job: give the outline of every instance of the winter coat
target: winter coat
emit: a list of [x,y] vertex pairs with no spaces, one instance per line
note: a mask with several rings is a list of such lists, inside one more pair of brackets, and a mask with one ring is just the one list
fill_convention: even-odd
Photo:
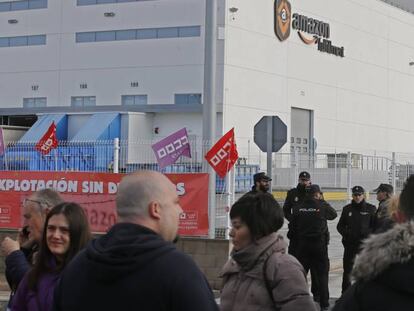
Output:
[[177,250],[174,244],[165,241],[160,235],[145,227],[130,223],[119,223],[112,227],[107,234],[93,241],[69,263],[62,275],[61,280],[55,292],[54,311],[68,310],[73,311],[109,310],[172,311],[216,311],[218,308],[211,290],[204,276],[190,257]]
[[374,233],[381,233],[386,231],[393,227],[395,223],[391,218],[389,211],[389,203],[390,199],[385,199],[387,200],[380,201],[376,212],[375,227]]
[[375,217],[376,208],[374,205],[370,204],[364,200],[358,204],[354,201],[347,205],[343,207],[340,219],[337,225],[337,230],[342,236],[342,242],[345,247],[350,246],[359,246],[363,239],[367,238],[374,230],[376,215]]
[[59,279],[60,273],[46,273],[41,275],[37,283],[37,290],[35,291],[29,289],[28,284],[28,272],[24,277],[20,283],[16,293],[13,298],[13,301],[11,309],[13,311],[51,311],[53,303],[53,296],[54,290]]
[[11,290],[8,306],[10,308],[13,302],[14,295],[17,289],[19,284],[22,280],[26,274],[31,268],[34,254],[38,251],[38,244],[34,244],[31,248],[23,248],[23,247],[19,250],[14,251],[8,255],[5,259],[5,267],[6,265],[5,273],[6,279],[8,283]]
[[5,260],[6,265],[6,269],[5,274],[6,274],[6,278],[11,288],[17,288],[18,285],[23,278],[26,273],[31,269],[31,262],[29,258],[29,253],[27,253],[23,250],[16,250],[8,255]]
[[290,189],[287,193],[287,195],[283,206],[283,210],[285,218],[289,221],[287,237],[291,240],[297,239],[297,231],[296,224],[293,218],[294,210],[298,205],[302,204],[306,196],[306,190],[305,192],[306,187],[304,185],[298,184],[297,187]]
[[362,250],[356,258],[352,274],[356,281],[345,293],[335,306],[334,311],[410,311],[414,310],[414,289],[413,285],[414,275],[414,222],[407,222],[407,223],[396,225],[391,229],[383,233],[372,236],[364,241]]
[[297,187],[290,189],[287,193],[287,194],[283,207],[284,214],[286,219],[290,222],[293,215],[293,209],[295,205],[301,204],[304,200],[306,196],[305,186],[298,184]]
[[[317,310],[310,296],[304,271],[300,263],[292,256],[285,253],[286,245],[281,236],[274,233],[260,239],[243,249],[232,253],[231,259],[224,265],[221,275],[223,279],[223,288],[221,294],[221,301],[220,306],[222,311],[254,311],[259,310],[263,311],[278,310],[282,311]],[[265,274],[269,288],[267,288],[264,276]],[[271,298],[269,290],[273,293]],[[276,309],[275,305],[280,308]]]
[[327,220],[334,220],[337,216],[337,212],[330,204],[323,200],[318,200],[310,198],[306,198],[302,204],[298,205],[294,212],[292,220],[296,225],[297,231],[297,237],[301,240],[305,240],[308,238],[315,238],[319,240],[324,239],[327,244],[328,240],[329,234]]

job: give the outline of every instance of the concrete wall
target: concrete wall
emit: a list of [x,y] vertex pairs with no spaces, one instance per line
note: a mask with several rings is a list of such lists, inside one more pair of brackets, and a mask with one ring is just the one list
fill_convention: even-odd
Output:
[[[177,244],[177,248],[184,252],[192,257],[198,266],[205,275],[213,290],[219,290],[221,287],[221,280],[218,276],[221,270],[228,258],[230,247],[230,242],[227,240],[214,240],[194,238],[182,238]],[[5,266],[4,256],[0,254],[0,291],[7,291],[9,289],[4,276]],[[0,230],[0,242],[7,236],[14,238],[18,233],[14,230],[4,230]],[[1,301],[0,304],[0,311],[1,307]]]
[[221,269],[229,258],[230,244],[229,240],[214,240],[194,238],[182,238],[177,245],[178,248],[192,257],[206,277],[209,282],[212,289],[217,290],[221,289],[222,280],[218,277]]

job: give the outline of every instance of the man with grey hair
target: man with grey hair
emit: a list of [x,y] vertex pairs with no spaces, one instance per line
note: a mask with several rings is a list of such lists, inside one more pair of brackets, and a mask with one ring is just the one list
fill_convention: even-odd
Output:
[[33,256],[37,251],[41,240],[45,218],[49,210],[63,201],[59,194],[55,191],[51,189],[44,189],[33,193],[23,201],[24,227],[20,232],[17,240],[7,237],[2,241],[1,246],[2,253],[6,256],[6,267],[5,274],[12,292],[9,302],[9,306],[11,305],[12,297],[24,275],[30,270],[33,262]]
[[176,239],[179,223],[179,216],[182,211],[176,191],[176,187],[161,173],[149,171],[143,171],[125,176],[119,185],[116,201],[118,220],[108,233],[95,240],[68,265],[63,273],[59,284],[55,290],[54,307],[55,311],[78,310],[131,310],[152,311],[156,310],[199,311],[218,310],[211,290],[205,278],[190,257],[177,250],[172,242]]

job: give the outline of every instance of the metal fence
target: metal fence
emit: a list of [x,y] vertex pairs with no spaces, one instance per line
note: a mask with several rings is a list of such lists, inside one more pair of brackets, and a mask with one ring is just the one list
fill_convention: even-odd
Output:
[[[104,172],[113,172],[126,173],[146,169],[160,171],[164,173],[186,173],[207,172],[206,164],[203,160],[208,144],[197,138],[190,139],[192,158],[181,157],[174,165],[161,169],[158,164],[151,146],[156,141],[86,141],[78,142],[60,141],[58,147],[47,155],[43,155],[35,149],[36,142],[29,143],[9,142],[4,155],[0,157],[0,170],[61,171]],[[382,183],[390,183],[394,185],[397,191],[402,187],[405,180],[414,170],[414,155],[408,154],[392,154],[384,156],[365,155],[351,152],[343,153],[334,152],[314,155],[295,153],[274,153],[272,161],[273,180],[272,185],[274,190],[286,190],[295,185],[300,171],[307,170],[311,174],[313,182],[318,184],[326,190],[333,189],[349,193],[351,187],[358,184],[370,191]],[[266,155],[253,146],[244,144],[244,148],[239,149],[239,160],[235,167],[233,177],[229,179],[231,183],[217,177],[216,182],[216,236],[224,237],[228,225],[227,215],[229,207],[236,193],[241,194],[248,191],[252,185],[253,175],[260,170],[266,170]]]

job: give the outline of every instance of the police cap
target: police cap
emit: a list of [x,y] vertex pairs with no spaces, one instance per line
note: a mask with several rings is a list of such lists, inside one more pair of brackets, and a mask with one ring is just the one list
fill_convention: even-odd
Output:
[[306,190],[309,194],[322,193],[321,189],[320,189],[319,185],[315,184],[313,184],[306,187]]
[[364,194],[365,192],[364,188],[361,186],[355,186],[352,188],[352,192],[353,196],[355,194]]
[[255,174],[254,175],[254,183],[262,181],[262,180],[267,181],[271,181],[272,179],[268,176],[264,173],[266,172],[260,172]]
[[310,175],[307,171],[304,171],[299,174],[299,179],[306,180],[310,180],[311,176]]
[[374,189],[373,191],[377,193],[380,192],[384,192],[390,194],[394,193],[393,192],[393,186],[389,184],[383,184],[383,183],[379,185],[378,188]]

